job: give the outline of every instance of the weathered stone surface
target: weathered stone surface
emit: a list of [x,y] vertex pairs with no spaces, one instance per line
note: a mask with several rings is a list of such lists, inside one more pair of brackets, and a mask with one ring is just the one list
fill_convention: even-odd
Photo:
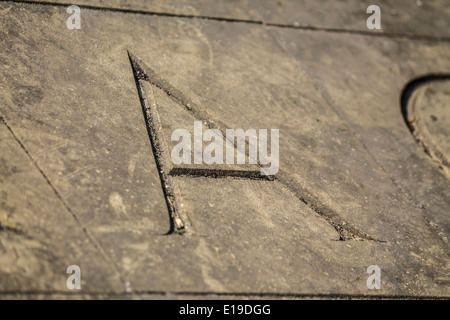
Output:
[[412,130],[414,135],[424,150],[432,159],[438,167],[450,176],[450,142],[448,138],[450,135],[450,112],[449,108],[450,102],[450,93],[448,88],[450,87],[450,81],[444,80],[430,83],[418,88],[409,102],[410,106],[408,114],[408,123]]
[[[312,0],[284,0],[280,1],[268,0],[254,0],[240,1],[238,5],[234,1],[218,0],[212,5],[208,2],[184,0],[179,1],[145,0],[130,1],[118,0],[107,1],[101,0],[80,0],[76,2],[82,6],[120,10],[129,10],[138,12],[212,18],[234,20],[241,20],[256,23],[272,24],[300,28],[315,28],[332,30],[338,32],[346,31],[367,32],[366,21],[371,14],[365,13],[370,4],[380,6],[381,14],[381,29],[375,32],[391,34],[401,34],[415,37],[450,38],[450,10],[446,0],[421,1],[399,1],[373,0],[369,4],[356,0],[335,1],[329,0],[316,1]],[[68,6],[74,4],[69,0],[50,0],[48,4],[64,4]]]
[[90,233],[86,231],[76,215],[68,209],[51,184],[42,174],[19,143],[3,121],[0,121],[0,272],[0,292],[23,293],[41,291],[55,292],[67,290],[66,283],[67,277],[66,272],[68,265],[77,264],[83,269],[82,289],[87,291],[101,288],[105,291],[122,290],[122,284],[113,263],[109,260]]
[[[0,3],[1,70],[0,114],[16,136],[14,140],[5,124],[1,130],[0,187],[8,193],[0,218],[5,229],[0,236],[5,255],[0,258],[0,272],[9,276],[0,278],[0,293],[28,291],[45,294],[65,291],[66,267],[78,263],[83,269],[83,294],[124,294],[129,291],[139,294],[216,293],[253,296],[251,294],[449,296],[449,216],[449,181],[416,143],[403,120],[400,105],[401,88],[417,75],[450,71],[449,42],[281,28],[259,24],[176,17],[166,17],[87,9],[82,10],[82,29],[67,30],[65,6]],[[195,103],[195,112],[231,128],[280,129],[280,169],[274,182],[227,178],[171,177],[179,212],[186,226],[185,235],[165,234],[170,228],[168,209],[146,127],[128,52],[134,54]],[[177,108],[170,119],[173,101],[161,94],[153,101],[160,114],[166,153],[170,148],[169,133],[177,126],[192,125],[193,115]],[[382,269],[382,291],[368,291],[366,267],[375,264]],[[13,231],[16,225],[53,234],[48,238],[38,233],[29,243]],[[11,268],[15,246],[23,256]],[[74,253],[66,260],[66,240]],[[20,270],[27,270],[27,281],[22,283]],[[42,260],[35,257],[40,249],[47,253]],[[66,219],[55,218],[56,212],[64,212]],[[443,36],[448,29],[434,26]],[[281,19],[281,13],[269,19]]]
[[[442,237],[448,242],[450,231],[449,209],[450,203],[450,181],[436,167],[415,141],[404,122],[401,111],[400,100],[404,86],[411,80],[426,74],[444,73],[450,71],[449,48],[448,43],[431,43],[427,42],[371,38],[359,36],[337,35],[324,35],[323,42],[311,37],[304,37],[301,42],[297,42],[298,34],[294,32],[281,33],[274,29],[278,40],[290,54],[297,57],[314,84],[337,113],[346,123],[360,142],[378,164],[380,169],[390,176],[398,193],[405,193],[412,201],[413,206],[419,207],[423,213],[438,229]],[[409,217],[412,211],[408,209],[401,215]]]
[[[184,105],[175,101],[165,92],[161,89],[153,85],[148,81],[141,81],[138,82],[144,101],[144,106],[148,111],[148,117],[155,131],[152,135],[152,139],[157,139],[160,144],[161,159],[167,174],[180,175],[201,175],[216,174],[222,176],[243,176],[261,178],[261,168],[256,164],[257,158],[250,164],[248,152],[235,148],[231,142],[227,142],[225,128],[219,128],[213,127],[216,121],[206,121],[211,119],[207,116],[201,117],[197,117],[188,110],[192,108]],[[190,157],[189,164],[183,163],[175,164],[172,155],[172,149],[182,142],[184,145],[188,144],[191,152],[184,150]],[[205,150],[207,146],[211,147],[216,145],[218,149],[222,150],[221,163],[205,164]],[[210,141],[203,141],[204,134],[210,127],[214,130],[221,130],[222,139]],[[172,133],[176,130],[188,130],[191,137],[189,141],[181,140],[172,141]],[[201,122],[201,147],[195,147],[195,128],[195,122]],[[230,149],[234,154],[232,163],[227,164],[226,160],[227,152],[227,143]],[[195,157],[194,153],[200,151],[202,159],[201,163],[195,163]],[[238,164],[238,156],[242,156],[245,160],[245,164]]]

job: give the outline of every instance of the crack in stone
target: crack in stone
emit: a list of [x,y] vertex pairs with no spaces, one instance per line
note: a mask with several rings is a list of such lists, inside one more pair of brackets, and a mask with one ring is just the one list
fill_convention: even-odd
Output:
[[450,42],[450,37],[440,37],[425,35],[418,35],[405,33],[387,32],[373,32],[365,30],[344,29],[327,27],[322,27],[307,25],[299,25],[267,22],[262,20],[250,19],[232,18],[213,16],[186,14],[162,12],[153,11],[142,9],[137,9],[114,7],[105,7],[92,5],[71,3],[65,3],[49,1],[38,1],[16,0],[7,0],[3,2],[21,3],[24,4],[49,6],[62,7],[66,7],[69,5],[76,5],[82,8],[91,10],[115,12],[156,16],[174,18],[199,19],[231,23],[237,23],[250,24],[277,28],[281,28],[295,30],[301,30],[317,32],[321,32],[338,33],[358,35],[378,37],[395,38],[402,38],[412,40],[419,40],[445,42]]
[[[14,139],[25,153],[28,157],[33,165],[38,171],[66,210],[70,213],[75,221],[81,228],[83,232],[96,249],[100,252],[104,259],[112,265],[114,269],[119,275],[121,278],[121,274],[117,266],[111,258],[105,253],[103,248],[99,242],[88,232],[86,228],[81,222],[78,216],[72,210],[55,187],[30,153],[22,142],[14,132],[11,126],[7,123],[6,118],[2,115],[0,115],[0,122],[4,124]],[[15,232],[17,234],[24,235],[24,232],[19,229],[15,231],[13,227],[3,226],[3,230]]]

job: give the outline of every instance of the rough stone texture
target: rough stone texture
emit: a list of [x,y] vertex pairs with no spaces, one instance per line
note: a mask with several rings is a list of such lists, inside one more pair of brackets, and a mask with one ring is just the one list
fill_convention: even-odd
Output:
[[123,289],[112,263],[92,239],[90,233],[85,230],[74,213],[69,210],[64,202],[54,191],[53,187],[44,177],[3,121],[0,124],[0,180],[0,265],[1,289],[2,293],[7,292],[24,293],[28,291],[45,290],[50,292],[67,290],[66,283],[67,277],[66,272],[68,265],[77,264],[83,271],[83,277],[82,286],[89,290],[100,288],[106,291]]
[[[196,121],[200,121],[202,126],[202,135],[211,127],[211,129],[218,129],[201,118],[198,118],[183,105],[174,101],[168,94],[161,89],[153,85],[148,81],[140,81],[139,87],[141,87],[145,108],[150,109],[149,114],[155,130],[152,139],[158,139],[161,145],[161,156],[165,171],[169,174],[177,172],[177,174],[192,174],[201,175],[220,171],[220,175],[231,175],[261,177],[261,168],[256,164],[257,159],[254,160],[254,164],[250,164],[248,153],[244,149],[241,151],[233,146],[230,141],[228,144],[234,155],[232,164],[226,164],[227,144],[226,133],[221,131],[223,138],[219,140],[207,141],[202,141],[201,153],[203,157],[206,147],[216,146],[222,150],[222,157],[219,157],[223,163],[218,163],[208,164],[203,162],[199,164],[194,163],[195,157],[194,125]],[[171,149],[181,143],[188,144],[191,149],[190,156],[190,164],[181,163],[177,164],[173,162]],[[189,132],[191,137],[189,141],[181,140],[170,141],[173,131],[183,129]],[[245,164],[238,164],[238,155],[242,155],[245,161]],[[209,120],[209,116],[204,118]]]
[[[82,9],[82,30],[67,30],[65,6],[4,2],[0,3],[0,87],[0,148],[0,224],[0,295],[24,294],[74,296],[65,286],[67,265],[78,264],[82,269],[83,288],[78,296],[126,296],[127,291],[141,298],[184,295],[278,296],[449,296],[449,234],[450,182],[418,145],[403,120],[400,105],[401,90],[408,81],[422,74],[450,72],[450,48],[447,40],[430,37],[448,37],[448,7],[437,1],[421,6],[427,13],[414,20],[417,5],[391,4],[410,18],[383,32],[408,32],[408,37],[373,35],[364,29],[366,14],[347,23],[359,23],[364,34],[285,28],[254,23],[128,13],[108,10]],[[128,52],[139,58],[186,97],[195,102],[193,112],[227,128],[280,129],[280,170],[273,182],[239,178],[171,177],[180,216],[186,224],[185,235],[165,234],[171,229],[168,210],[146,126]],[[154,101],[162,123],[164,148],[170,149],[169,133],[178,125],[191,129],[195,117],[181,109],[172,109],[174,103],[160,92]],[[288,11],[291,1],[270,12],[268,2],[251,10],[218,4],[214,12],[225,12],[236,19],[261,19],[292,24]],[[382,290],[367,290],[367,266],[375,264],[382,269]],[[159,4],[159,11],[186,15],[186,5]],[[344,20],[351,6],[333,4],[327,15],[339,10]],[[414,24],[429,16],[436,17],[422,29]],[[202,5],[187,14],[210,15]],[[320,6],[304,1],[305,9],[314,12]],[[134,2],[131,8],[144,11],[143,2]],[[104,7],[100,1],[79,2]],[[337,24],[323,27],[341,28],[336,14]],[[107,2],[118,8],[122,2]]]
[[450,122],[447,104],[449,100],[450,90],[449,92],[450,85],[450,81],[445,81],[438,84],[427,87],[423,98],[424,98],[420,106],[420,111],[423,115],[426,125],[430,133],[433,137],[434,142],[441,150],[446,159],[450,159],[450,141],[447,140],[450,135]]
[[[220,0],[212,2],[208,1],[176,0],[139,0],[135,1],[113,0],[80,0],[75,2],[68,0],[53,0],[44,2],[67,5],[77,4],[90,7],[137,11],[137,12],[176,15],[235,20],[241,20],[258,23],[273,24],[298,28],[318,28],[329,29],[342,32],[344,30],[360,32],[367,32],[366,21],[371,14],[366,13],[369,4],[380,6],[382,22],[380,33],[397,34],[428,37],[449,38],[450,34],[450,23],[448,18],[450,14],[450,8],[447,0],[416,1],[412,0],[395,1],[391,0],[374,0],[369,3],[363,3],[358,0],[343,0],[339,1],[327,0],[318,1],[314,0],[254,0],[234,1]],[[42,0],[30,0],[29,2],[42,2]]]
[[411,114],[407,114],[411,119],[409,123],[413,128],[413,132],[419,142],[434,161],[447,175],[450,175],[450,142],[448,138],[450,135],[450,114],[448,109],[450,81],[440,81],[436,83],[431,83],[418,89],[411,104]]
[[[330,35],[322,42],[306,38],[301,43],[293,41],[299,36],[291,32],[282,33],[275,31],[280,42],[290,54],[297,56],[302,61],[306,71],[316,86],[322,93],[327,101],[352,130],[363,146],[384,172],[388,173],[398,191],[402,191],[417,207],[421,208],[424,215],[436,225],[440,233],[447,241],[450,230],[449,210],[450,204],[450,181],[436,167],[408,131],[400,112],[400,97],[403,89],[409,80],[425,74],[445,73],[450,67],[448,43],[431,43],[419,41],[394,40],[353,36]],[[435,58],[439,54],[443,58]],[[347,94],[350,89],[352,94]]]

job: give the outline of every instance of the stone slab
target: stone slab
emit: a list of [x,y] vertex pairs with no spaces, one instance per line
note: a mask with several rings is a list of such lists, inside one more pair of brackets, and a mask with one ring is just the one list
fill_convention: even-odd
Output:
[[[71,211],[114,267],[113,275],[106,274],[102,280],[89,282],[89,291],[115,293],[199,293],[241,295],[266,294],[328,295],[449,296],[449,246],[444,240],[448,233],[448,182],[421,151],[403,123],[399,102],[402,85],[418,74],[448,68],[449,43],[307,30],[288,30],[257,24],[138,14],[84,9],[82,30],[67,30],[65,8],[60,6],[18,4],[5,2],[0,4],[2,49],[0,59],[4,67],[0,76],[0,113],[40,169],[40,181],[25,179],[33,191],[46,185],[42,172]],[[211,116],[230,128],[280,128],[280,172],[275,181],[172,177],[181,214],[186,224],[186,234],[165,234],[170,226],[168,210],[146,128],[128,53],[132,52],[190,99],[197,101],[197,112]],[[367,266],[378,264],[383,271],[383,290],[375,292],[367,289]],[[56,286],[44,287],[45,277],[29,282],[26,288],[51,294]],[[414,165],[418,167],[427,184],[415,185]],[[21,286],[16,274],[9,278],[9,286],[20,292]],[[45,199],[31,204],[31,212],[38,212]],[[17,156],[7,155],[8,168]],[[6,259],[1,261],[1,270],[8,270]],[[103,266],[99,264],[93,273],[102,274]],[[49,203],[49,212],[62,204]],[[50,240],[61,251],[62,243]],[[86,255],[87,261],[103,261]],[[50,226],[57,228],[61,222],[53,221]],[[74,238],[86,241],[82,233]],[[433,220],[439,233],[428,223]],[[5,245],[16,243],[8,238]],[[417,206],[423,200],[425,208]]]

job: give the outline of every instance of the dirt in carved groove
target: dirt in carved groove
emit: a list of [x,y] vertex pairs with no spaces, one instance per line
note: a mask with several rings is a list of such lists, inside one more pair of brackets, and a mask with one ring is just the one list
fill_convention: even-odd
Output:
[[174,193],[169,181],[169,176],[165,173],[163,164],[160,144],[156,128],[153,122],[150,108],[146,103],[142,93],[142,87],[140,81],[149,81],[148,78],[139,66],[132,58],[129,53],[129,57],[133,72],[137,88],[148,133],[152,148],[153,153],[159,176],[160,176],[161,184],[168,209],[171,223],[170,224],[169,234],[175,233],[180,234],[184,233],[184,225],[177,212]]

